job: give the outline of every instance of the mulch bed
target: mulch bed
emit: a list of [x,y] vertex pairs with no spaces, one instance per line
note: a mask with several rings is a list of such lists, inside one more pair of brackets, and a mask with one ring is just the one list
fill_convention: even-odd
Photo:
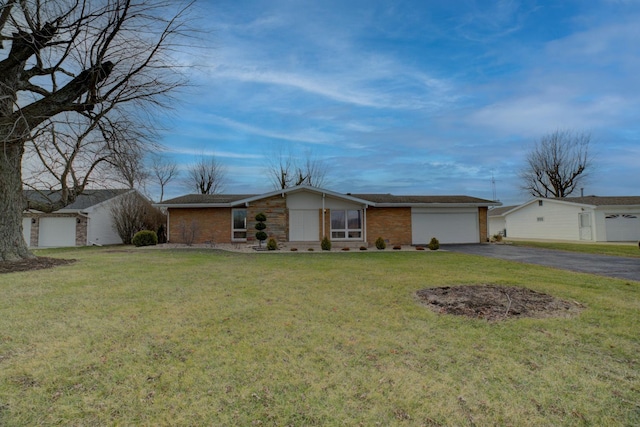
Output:
[[71,259],[65,259],[42,257],[34,257],[36,258],[25,259],[14,261],[0,261],[0,274],[16,272],[20,272],[50,268],[58,266],[71,264],[77,260]]
[[561,317],[571,317],[578,314],[585,306],[575,301],[565,301],[543,293],[520,287],[514,287],[485,284],[486,285],[466,285],[447,287],[428,288],[415,292],[418,299],[429,308],[439,313],[458,315],[494,321],[526,317],[538,318]]

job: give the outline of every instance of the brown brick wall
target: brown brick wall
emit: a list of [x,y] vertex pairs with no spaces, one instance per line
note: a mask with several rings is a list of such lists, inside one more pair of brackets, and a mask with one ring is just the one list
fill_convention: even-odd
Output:
[[217,243],[231,243],[231,208],[185,208],[173,209],[169,208],[169,227],[168,238],[171,243],[186,243],[184,235],[194,229],[195,235],[192,243],[197,244],[208,242]]
[[386,240],[392,245],[409,245],[412,243],[411,222],[411,208],[381,208],[369,207],[366,212],[367,240],[371,246],[379,236]]
[[479,216],[478,214],[479,222],[479,226],[480,242],[483,243],[488,241],[488,207],[479,207]]
[[289,223],[288,210],[286,206],[286,198],[281,195],[277,195],[269,198],[261,199],[256,201],[247,208],[247,242],[257,242],[255,235],[257,231],[255,227],[256,222],[255,217],[258,213],[263,212],[267,218],[265,222],[267,228],[263,231],[267,232],[268,238],[273,238],[278,242],[288,242]]

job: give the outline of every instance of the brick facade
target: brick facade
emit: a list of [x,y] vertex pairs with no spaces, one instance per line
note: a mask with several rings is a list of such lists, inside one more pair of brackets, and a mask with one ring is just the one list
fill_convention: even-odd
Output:
[[[196,244],[209,243],[232,243],[232,208],[169,208],[169,231],[168,235],[170,243],[185,243],[185,232],[195,231],[192,243]],[[389,245],[412,245],[412,216],[410,207],[368,207],[366,211],[366,229],[367,245],[372,246],[377,238],[381,237],[387,241]],[[247,242],[256,244],[255,233],[255,216],[262,211],[267,217],[265,231],[269,238],[274,238],[278,243],[289,242],[289,211],[287,207],[286,195],[279,194],[274,196],[255,201],[246,207],[247,213]],[[323,237],[323,218],[325,234],[330,238],[331,226],[330,222],[331,214],[330,209],[326,209],[325,215],[320,208],[318,212],[319,218],[318,243]],[[483,242],[487,241],[487,223],[488,211],[487,207],[478,207],[479,241]]]
[[488,232],[488,207],[478,207],[479,226],[480,242],[483,243],[487,242],[489,237]]
[[375,241],[378,237],[382,237],[391,245],[408,245],[412,244],[411,218],[411,208],[407,207],[391,208],[381,208],[369,207],[366,212],[366,216],[367,238],[370,245],[373,245]]
[[231,222],[232,219],[231,208],[183,208],[179,209],[169,209],[169,223],[168,238],[171,243],[186,243],[190,238],[194,244],[211,243],[227,243],[231,242],[232,225]]

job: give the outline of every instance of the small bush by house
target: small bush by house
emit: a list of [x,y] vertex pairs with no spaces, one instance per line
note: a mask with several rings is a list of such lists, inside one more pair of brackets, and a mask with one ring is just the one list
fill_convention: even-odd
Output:
[[136,233],[133,238],[132,242],[136,247],[157,245],[158,239],[156,232],[149,230],[143,230]]

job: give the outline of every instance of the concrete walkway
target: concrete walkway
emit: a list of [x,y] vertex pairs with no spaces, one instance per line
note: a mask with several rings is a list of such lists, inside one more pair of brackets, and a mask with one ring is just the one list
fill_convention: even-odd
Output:
[[545,249],[496,244],[474,244],[472,245],[443,245],[442,249],[454,252],[458,252],[520,262],[547,266],[572,271],[595,274],[609,277],[640,281],[640,258],[632,258],[612,256],[588,254]]

